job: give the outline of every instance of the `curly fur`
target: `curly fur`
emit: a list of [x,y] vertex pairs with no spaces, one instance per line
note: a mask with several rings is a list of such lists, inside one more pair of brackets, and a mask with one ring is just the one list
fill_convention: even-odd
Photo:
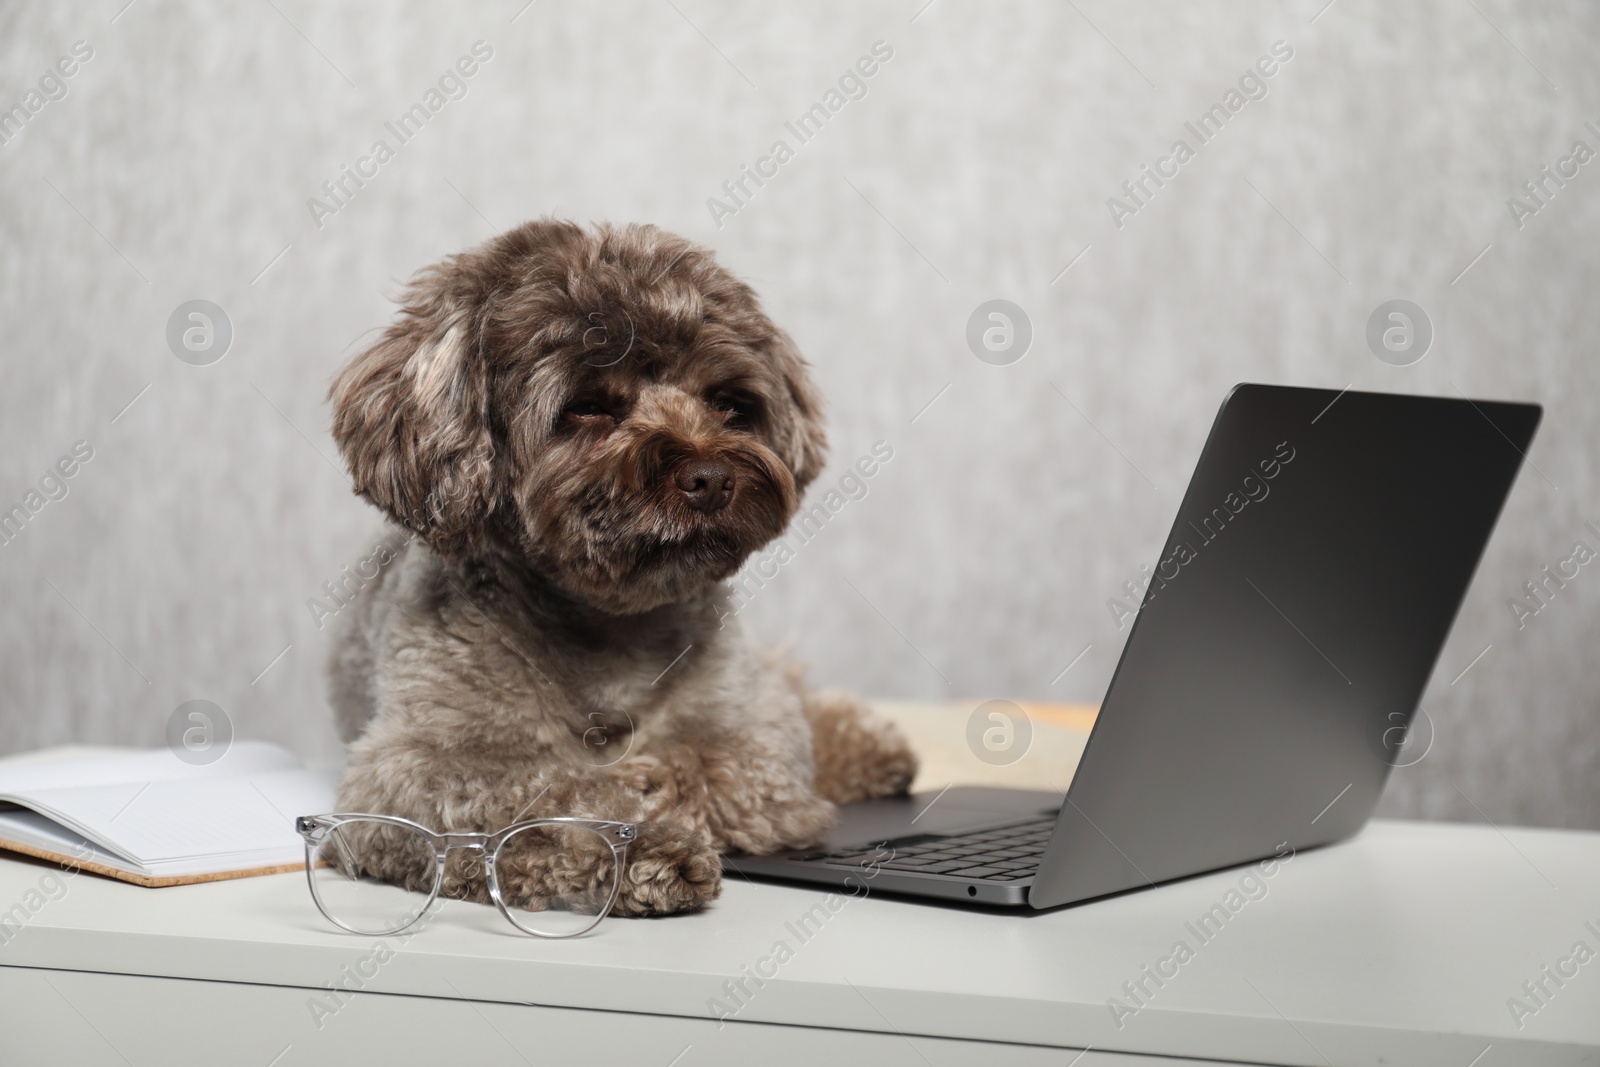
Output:
[[[615,912],[643,916],[698,908],[720,893],[720,851],[767,852],[816,843],[836,818],[835,803],[905,791],[916,762],[897,731],[848,695],[808,691],[793,664],[751,647],[734,624],[724,580],[786,526],[826,456],[819,401],[793,342],[764,315],[752,291],[714,263],[709,251],[651,226],[597,227],[547,221],[528,224],[423,271],[410,283],[399,319],[340,373],[331,390],[334,434],[358,493],[388,514],[384,570],[338,617],[329,693],[351,762],[338,790],[341,809],[404,815],[439,830],[491,832],[521,818],[575,815],[639,822]],[[528,906],[589,884],[606,855],[526,856],[500,874],[508,895]],[[374,874],[405,885],[417,878],[404,857],[373,839],[358,858]],[[481,864],[452,853],[445,893],[486,901]],[[683,472],[709,469],[727,477],[722,506],[696,506]]]

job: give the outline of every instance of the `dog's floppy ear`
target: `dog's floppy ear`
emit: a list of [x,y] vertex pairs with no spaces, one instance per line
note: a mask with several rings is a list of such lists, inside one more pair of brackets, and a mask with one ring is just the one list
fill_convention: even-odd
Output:
[[386,512],[395,521],[421,535],[444,556],[467,554],[481,535],[497,496],[498,474],[490,418],[490,367],[478,344],[481,313],[473,298],[450,284],[455,273],[448,263],[426,269],[410,283],[399,319],[340,373],[329,392],[333,408],[333,435],[349,467],[356,492]]
[[769,346],[769,354],[792,401],[792,409],[773,411],[772,439],[775,449],[785,460],[793,475],[797,491],[803,491],[819,474],[826,460],[827,448],[820,396],[810,379],[808,365],[789,336],[781,330],[776,330]]

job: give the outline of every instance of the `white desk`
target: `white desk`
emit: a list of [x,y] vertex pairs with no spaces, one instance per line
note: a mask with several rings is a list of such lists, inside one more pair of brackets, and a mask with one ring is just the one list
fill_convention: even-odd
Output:
[[[315,991],[371,960],[377,940],[334,932],[315,910],[298,874],[151,890],[80,874],[0,944],[0,1061],[10,1067],[37,1064],[308,1064],[427,1063],[830,1064],[998,1064],[1117,1067],[1180,1062],[1503,1067],[1600,1062],[1600,957],[1580,967],[1519,1030],[1506,1003],[1582,940],[1599,952],[1600,868],[1600,834],[1379,821],[1353,842],[1295,857],[1205,945],[1185,926],[1223,900],[1241,872],[1226,872],[1056,913],[996,913],[870,898],[849,901],[802,942],[788,927],[824,898],[821,891],[729,880],[724,896],[704,914],[657,920],[608,920],[588,939],[549,943],[517,935],[492,908],[451,903],[406,945],[382,938],[394,952],[334,1014],[313,1012]],[[1106,1002],[1184,938],[1195,954],[1119,1029]],[[758,964],[783,939],[795,952],[721,1029],[707,1008],[729,979]],[[0,858],[0,910],[11,908],[56,867]]]

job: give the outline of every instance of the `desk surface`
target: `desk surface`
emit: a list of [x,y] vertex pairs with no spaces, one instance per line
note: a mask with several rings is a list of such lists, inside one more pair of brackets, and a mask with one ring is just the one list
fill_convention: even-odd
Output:
[[[708,1018],[725,1006],[735,1020],[1281,1064],[1530,1065],[1600,1061],[1600,959],[1572,960],[1576,942],[1600,952],[1600,834],[1378,821],[1351,842],[1299,855],[1245,895],[1238,869],[1051,913],[993,912],[892,900],[871,893],[827,912],[822,890],[729,880],[723,897],[705,913],[659,920],[608,920],[589,938],[551,943],[517,935],[490,907],[450,902],[406,943],[334,932],[316,912],[300,874],[151,890],[80,874],[50,900],[54,865],[20,859],[0,859],[0,965],[217,980],[314,989],[363,969],[362,990]],[[754,972],[770,974],[738,1004],[724,984]],[[1113,1013],[1108,1001],[1138,1005],[1123,984],[1142,980],[1148,994],[1136,1012]],[[1541,972],[1545,966],[1578,972],[1558,986]],[[1549,995],[1531,999],[1523,983],[1542,981]],[[371,962],[379,939],[393,952],[378,965]],[[1531,1010],[1516,1020],[1508,1002],[1515,996]],[[1202,915],[1236,909],[1197,930]],[[1178,941],[1190,945],[1191,958],[1172,958]],[[1144,968],[1170,973],[1157,988]]]

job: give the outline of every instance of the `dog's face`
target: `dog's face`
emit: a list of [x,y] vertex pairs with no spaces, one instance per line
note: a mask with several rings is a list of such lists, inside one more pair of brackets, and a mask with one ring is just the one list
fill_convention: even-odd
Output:
[[448,558],[469,558],[495,538],[569,594],[610,613],[633,613],[682,600],[707,583],[729,577],[753,551],[782,532],[825,455],[817,398],[795,347],[764,315],[751,290],[716,265],[707,250],[650,226],[585,230],[570,223],[537,221],[423,271],[410,285],[399,320],[344,370],[333,385],[334,433],[359,492]]

